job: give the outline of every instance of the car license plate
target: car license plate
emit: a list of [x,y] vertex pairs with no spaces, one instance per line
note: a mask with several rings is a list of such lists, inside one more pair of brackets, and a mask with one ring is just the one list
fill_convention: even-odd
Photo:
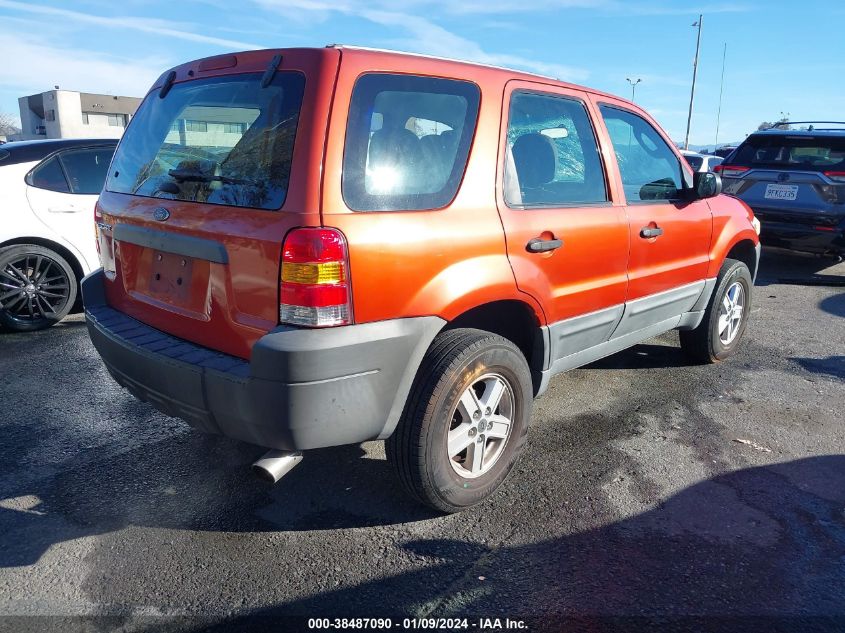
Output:
[[794,185],[767,184],[764,196],[767,199],[792,201],[796,200],[799,187]]

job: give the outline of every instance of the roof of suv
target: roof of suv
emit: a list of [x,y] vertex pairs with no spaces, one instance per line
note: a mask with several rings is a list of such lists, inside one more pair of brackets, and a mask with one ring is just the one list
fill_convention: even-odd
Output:
[[845,127],[841,128],[815,128],[811,129],[787,129],[772,128],[756,131],[751,135],[760,135],[764,136],[775,135],[804,136],[818,137],[819,136],[845,136]]
[[118,139],[100,139],[62,139],[19,141],[11,142],[4,144],[0,148],[0,166],[28,162],[38,161],[55,152],[64,149],[76,147],[111,146],[117,146]]
[[624,97],[599,91],[589,87],[572,83],[547,75],[495,65],[458,59],[387,49],[372,48],[339,44],[333,44],[326,47],[352,52],[357,55],[364,55],[376,58],[380,56],[404,56],[417,59],[442,62],[447,65],[465,66],[504,73],[515,79],[540,80],[551,82],[567,87],[620,100],[627,101]]

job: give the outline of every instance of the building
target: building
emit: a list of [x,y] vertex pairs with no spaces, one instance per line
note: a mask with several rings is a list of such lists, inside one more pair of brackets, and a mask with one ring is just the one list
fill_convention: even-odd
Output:
[[19,98],[21,133],[15,136],[21,140],[73,138],[119,138],[140,104],[141,98],[76,92],[68,90],[57,89]]

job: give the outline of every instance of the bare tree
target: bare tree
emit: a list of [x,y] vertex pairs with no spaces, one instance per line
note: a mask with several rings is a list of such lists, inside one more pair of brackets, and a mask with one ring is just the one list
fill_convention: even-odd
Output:
[[11,114],[0,112],[0,135],[7,135],[19,133],[21,131],[16,124],[16,118]]

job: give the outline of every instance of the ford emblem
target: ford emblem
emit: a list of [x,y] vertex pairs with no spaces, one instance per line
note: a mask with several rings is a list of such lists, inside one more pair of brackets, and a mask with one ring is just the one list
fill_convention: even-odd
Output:
[[160,221],[165,221],[170,218],[170,213],[166,208],[159,207],[154,210],[153,216],[155,220]]

